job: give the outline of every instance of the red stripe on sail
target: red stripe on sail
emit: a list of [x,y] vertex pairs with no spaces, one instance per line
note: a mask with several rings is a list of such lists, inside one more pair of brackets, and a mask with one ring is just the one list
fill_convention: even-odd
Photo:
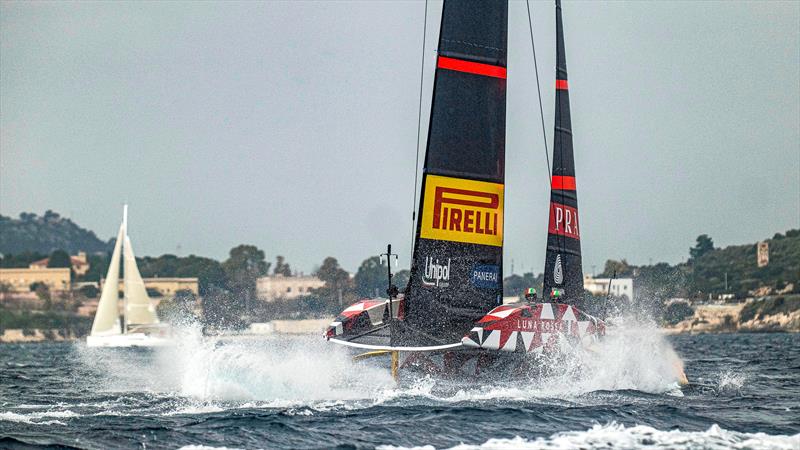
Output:
[[458,59],[441,56],[439,56],[437,66],[439,68],[474,74],[493,77],[497,78],[506,79],[506,68],[499,66],[467,61]]
[[576,190],[575,177],[569,176],[552,176],[551,187],[554,190]]
[[556,89],[559,90],[568,90],[568,82],[567,80],[563,80],[557,79],[556,82]]

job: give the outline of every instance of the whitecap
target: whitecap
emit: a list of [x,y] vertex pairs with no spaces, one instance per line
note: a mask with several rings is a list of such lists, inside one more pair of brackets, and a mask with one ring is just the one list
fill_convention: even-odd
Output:
[[[526,439],[518,436],[514,438],[493,438],[480,445],[461,444],[449,448],[451,450],[549,450],[574,448],[591,449],[677,449],[693,449],[724,450],[728,449],[777,450],[795,450],[800,447],[800,434],[792,436],[786,435],[770,435],[763,433],[742,433],[723,429],[714,424],[707,431],[690,432],[679,430],[662,431],[645,425],[627,427],[613,422],[607,425],[597,425],[586,431],[568,431],[554,434],[547,438]],[[434,446],[404,447],[383,445],[376,448],[380,450],[399,450],[403,449],[434,450]]]
[[64,419],[78,417],[80,416],[76,413],[69,410],[63,411],[44,411],[22,414],[9,411],[5,412],[0,412],[0,420],[29,424],[46,425],[50,425],[54,424],[61,425],[65,425],[64,422],[57,420],[47,420],[43,421],[40,419]]
[[734,372],[729,370],[720,374],[720,377],[717,386],[717,393],[728,392],[739,392],[745,384],[747,380],[747,376],[745,374],[738,372]]

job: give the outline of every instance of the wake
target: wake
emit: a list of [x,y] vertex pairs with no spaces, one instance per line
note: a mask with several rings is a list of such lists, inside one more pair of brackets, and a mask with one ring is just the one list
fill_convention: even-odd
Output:
[[153,353],[125,351],[119,352],[78,347],[76,351],[84,364],[103,381],[99,384],[109,391],[144,392],[187,399],[190,403],[185,412],[209,412],[235,407],[293,408],[306,407],[316,410],[328,410],[332,408],[359,409],[385,404],[399,405],[427,403],[490,402],[494,400],[531,401],[540,402],[548,398],[577,400],[591,392],[631,390],[655,394],[682,395],[679,385],[682,362],[655,324],[619,318],[604,339],[588,350],[563,347],[567,358],[559,358],[558,367],[543,378],[487,384],[459,384],[430,377],[419,377],[399,386],[390,375],[387,361],[376,359],[354,362],[350,350],[324,342],[319,336],[285,336],[219,338],[202,336],[199,326],[189,325],[181,329],[176,347],[156,349]]

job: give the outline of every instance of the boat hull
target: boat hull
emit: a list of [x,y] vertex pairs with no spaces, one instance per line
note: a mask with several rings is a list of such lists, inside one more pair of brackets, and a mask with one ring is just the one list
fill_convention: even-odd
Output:
[[103,336],[88,336],[86,342],[87,347],[123,348],[140,347],[165,347],[173,344],[172,340],[165,337],[149,335],[144,333],[130,333],[126,334]]
[[[402,379],[409,374],[411,378],[430,375],[438,378],[503,379],[523,377],[535,378],[546,375],[554,370],[563,370],[566,361],[583,351],[591,351],[605,334],[605,323],[600,319],[584,313],[572,305],[556,303],[521,303],[498,306],[477,321],[459,342],[425,347],[391,347],[391,327],[386,324],[388,315],[388,300],[361,300],[347,309],[326,329],[325,338],[334,343],[372,351],[358,356],[391,355],[397,360],[392,369]],[[402,299],[392,306],[402,312]]]
[[[389,302],[385,299],[360,300],[344,310],[327,329],[323,337],[334,343],[371,350],[414,351],[448,350],[454,347],[462,347],[493,352],[542,354],[547,353],[563,340],[574,346],[590,346],[606,333],[604,321],[588,314],[571,305],[558,303],[521,303],[502,305],[494,308],[474,323],[472,328],[464,331],[463,337],[459,342],[451,343],[432,342],[429,346],[415,347],[391,346],[391,329],[389,322]],[[393,301],[394,317],[403,312],[403,298]],[[401,324],[403,319],[398,317],[396,324]]]

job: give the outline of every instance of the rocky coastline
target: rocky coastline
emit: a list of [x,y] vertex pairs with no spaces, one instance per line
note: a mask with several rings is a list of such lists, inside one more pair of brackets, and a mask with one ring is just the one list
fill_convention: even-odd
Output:
[[755,332],[800,332],[800,296],[796,295],[768,297],[757,299],[749,299],[745,302],[733,304],[711,304],[694,306],[694,315],[675,324],[663,327],[666,333],[673,334],[688,333],[692,334],[709,333]]

